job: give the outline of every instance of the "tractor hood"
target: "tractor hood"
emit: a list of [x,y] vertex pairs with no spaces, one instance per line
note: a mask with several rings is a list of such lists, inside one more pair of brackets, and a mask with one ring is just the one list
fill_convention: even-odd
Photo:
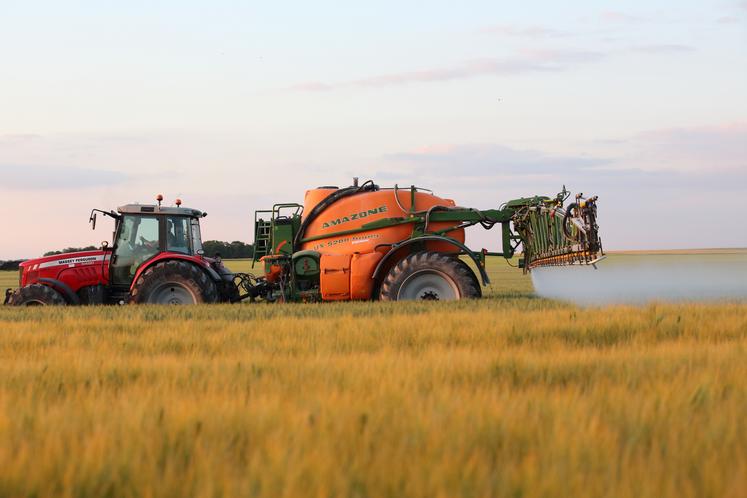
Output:
[[48,256],[29,260],[22,262],[19,266],[24,272],[29,270],[33,271],[60,266],[71,267],[69,268],[103,262],[107,254],[111,254],[111,251],[95,250],[88,251],[74,252]]
[[111,251],[97,250],[91,250],[48,256],[25,261],[19,265],[19,288],[38,283],[49,286],[64,295],[66,302],[76,304],[80,303],[80,297],[77,293],[79,289],[106,283],[108,279],[108,261],[111,255]]

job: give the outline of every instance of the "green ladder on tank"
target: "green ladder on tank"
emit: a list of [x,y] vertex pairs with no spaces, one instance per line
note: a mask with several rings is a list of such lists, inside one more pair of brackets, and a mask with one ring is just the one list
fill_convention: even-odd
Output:
[[[255,234],[253,258],[253,262],[252,266],[262,257],[271,253],[272,235],[272,227],[273,211],[265,210],[264,211],[255,211]],[[265,220],[259,217],[260,215],[266,213],[270,213],[270,220]]]
[[[255,234],[253,260],[252,266],[264,256],[272,254],[273,250],[273,240],[276,222],[280,217],[284,220],[294,218],[300,225],[300,217],[303,210],[303,206],[295,203],[281,203],[273,206],[272,210],[261,210],[255,211]],[[265,220],[259,216],[269,214],[269,220]],[[280,216],[282,211],[284,216]],[[285,214],[289,212],[289,216]]]

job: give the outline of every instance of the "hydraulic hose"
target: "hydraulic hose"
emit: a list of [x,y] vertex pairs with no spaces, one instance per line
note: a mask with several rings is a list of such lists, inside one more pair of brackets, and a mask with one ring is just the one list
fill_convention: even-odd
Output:
[[378,190],[378,186],[374,184],[370,179],[359,186],[352,186],[337,190],[333,192],[316,205],[304,218],[299,229],[294,238],[294,250],[298,250],[302,240],[309,225],[325,210],[330,206],[339,200],[352,195],[362,192],[374,191]]
[[570,230],[568,224],[574,208],[578,208],[578,203],[571,203],[565,210],[565,215],[563,220],[562,225],[563,232],[566,237],[567,238],[572,241],[578,241],[578,238],[571,235]]

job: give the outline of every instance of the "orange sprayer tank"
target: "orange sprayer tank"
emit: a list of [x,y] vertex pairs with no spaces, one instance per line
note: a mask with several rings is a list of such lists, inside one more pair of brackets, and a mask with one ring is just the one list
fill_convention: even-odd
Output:
[[[361,254],[370,253],[376,250],[386,253],[391,245],[410,238],[414,227],[413,223],[404,223],[382,228],[358,231],[363,225],[379,220],[391,218],[408,218],[411,199],[410,189],[398,190],[397,195],[402,208],[398,205],[393,188],[376,191],[364,192],[340,199],[322,212],[310,223],[304,234],[304,239],[314,239],[303,243],[301,249],[312,249],[325,254]],[[429,193],[418,191],[415,195],[415,211],[423,211],[434,206],[455,207],[454,201],[436,196]],[[307,191],[305,196],[304,213],[308,213],[320,202],[336,189],[330,188],[321,188]],[[437,243],[427,243],[427,249],[437,251],[454,252],[455,248],[449,244]],[[449,237],[464,243],[464,229],[460,228],[445,233]],[[429,224],[428,231],[434,231],[447,228],[457,223],[442,222]]]
[[317,205],[328,196],[334,192],[339,189],[336,187],[320,187],[315,189],[306,191],[304,199],[304,213],[308,213]]

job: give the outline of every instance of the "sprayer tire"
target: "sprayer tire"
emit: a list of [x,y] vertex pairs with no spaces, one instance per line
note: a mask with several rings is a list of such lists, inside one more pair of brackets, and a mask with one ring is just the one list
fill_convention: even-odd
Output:
[[474,287],[476,290],[477,294],[474,298],[482,298],[482,291],[480,282],[474,272],[465,261],[455,256],[453,258],[458,264],[462,266],[472,279]]
[[218,293],[216,285],[205,272],[194,264],[184,261],[171,260],[157,263],[144,271],[137,280],[130,294],[129,304],[190,304],[213,303],[218,302]]
[[[472,271],[465,263],[449,255],[436,252],[423,251],[409,255],[403,259],[391,269],[381,284],[380,288],[379,299],[383,301],[412,300],[443,300],[473,298],[478,298],[482,295],[479,285]],[[417,285],[419,278],[422,285]]]
[[10,297],[9,304],[17,306],[34,306],[38,305],[45,306],[62,306],[67,305],[67,302],[62,294],[51,287],[41,284],[33,284],[20,288],[16,289]]

